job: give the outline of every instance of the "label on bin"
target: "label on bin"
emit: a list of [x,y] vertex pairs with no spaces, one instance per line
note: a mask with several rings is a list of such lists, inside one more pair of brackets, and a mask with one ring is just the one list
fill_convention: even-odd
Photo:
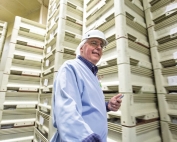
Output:
[[177,52],[174,52],[173,54],[173,58],[176,59],[177,59]]
[[171,4],[166,7],[166,12],[168,12],[177,8],[177,2],[175,2]]
[[40,114],[40,120],[39,121],[42,126],[44,123],[44,119]]
[[49,60],[46,60],[45,65],[45,66],[49,66]]
[[102,7],[106,4],[105,1],[100,1],[97,5],[97,9],[100,9]]
[[82,11],[83,11],[83,8],[82,8],[78,6],[77,5],[76,9]]
[[44,103],[43,103],[45,106],[48,105],[48,100],[47,97],[44,101]]
[[48,84],[48,79],[45,79],[44,82],[44,86],[47,86]]
[[99,21],[98,21],[95,26],[96,27],[98,27],[107,21],[104,19]]
[[177,27],[170,30],[170,35],[173,35],[177,33]]
[[169,76],[168,79],[168,84],[171,85],[177,85],[177,76]]
[[105,66],[109,64],[105,61],[104,61],[100,63],[100,66]]
[[51,51],[51,47],[50,45],[47,49],[47,53],[49,53]]

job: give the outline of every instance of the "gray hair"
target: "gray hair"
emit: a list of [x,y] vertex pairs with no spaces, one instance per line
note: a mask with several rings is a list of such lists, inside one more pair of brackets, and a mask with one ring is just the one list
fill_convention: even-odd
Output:
[[76,57],[80,55],[80,48],[86,43],[87,39],[83,39],[85,40],[82,40],[76,49],[75,54],[76,52]]

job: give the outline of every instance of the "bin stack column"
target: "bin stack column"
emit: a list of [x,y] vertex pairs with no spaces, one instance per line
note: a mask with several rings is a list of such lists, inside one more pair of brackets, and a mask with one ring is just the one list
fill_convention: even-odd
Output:
[[[53,114],[52,110],[53,92],[53,86],[54,80],[57,74],[59,69],[64,62],[71,59],[75,59],[75,49],[79,44],[81,40],[82,35],[83,19],[83,0],[49,0],[49,7],[47,23],[47,31],[45,41],[45,45],[43,54],[42,73],[41,85],[40,87],[41,93],[39,99],[38,115],[37,119],[38,123],[36,126],[35,140],[37,141],[42,140],[48,142],[57,130],[53,126],[52,120]],[[40,119],[45,121],[40,121]]]
[[102,31],[105,35],[109,43],[103,51],[103,55],[101,60],[98,64],[98,74],[100,81],[102,89],[105,95],[105,100],[109,101],[110,98],[118,93],[124,94],[124,98],[122,98],[122,102],[121,109],[116,112],[108,111],[108,141],[137,142],[141,142],[146,140],[146,137],[148,137],[150,141],[161,141],[160,133],[159,130],[160,124],[158,120],[159,117],[157,105],[157,98],[155,88],[149,44],[143,7],[141,1],[132,1],[128,0],[120,1],[107,0],[101,1],[93,1],[89,0],[86,4],[86,31],[93,29],[98,29]]
[[164,0],[158,1],[143,0],[143,4],[144,6],[149,36],[151,51],[153,67],[154,72],[157,91],[159,105],[161,125],[162,136],[164,142],[173,141],[177,141],[177,110],[176,112],[177,104],[177,65],[177,50],[176,46],[177,42],[177,1]]
[[44,42],[45,30],[45,26],[33,21],[23,18],[16,16],[12,33],[9,44],[3,52],[0,66],[0,70],[2,75],[0,81],[0,95],[2,98],[0,104],[0,134],[3,134],[0,137],[0,141],[21,141],[19,140],[28,141],[32,141],[34,136],[34,127],[36,115],[36,110],[38,102],[39,89],[40,85],[41,65]]

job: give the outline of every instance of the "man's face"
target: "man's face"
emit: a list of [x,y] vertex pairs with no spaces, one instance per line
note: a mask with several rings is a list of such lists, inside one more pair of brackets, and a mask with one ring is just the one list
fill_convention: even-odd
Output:
[[95,65],[97,64],[97,63],[100,59],[102,55],[102,49],[103,45],[102,47],[103,44],[101,39],[97,38],[92,38],[88,39],[86,43],[80,48],[80,55]]

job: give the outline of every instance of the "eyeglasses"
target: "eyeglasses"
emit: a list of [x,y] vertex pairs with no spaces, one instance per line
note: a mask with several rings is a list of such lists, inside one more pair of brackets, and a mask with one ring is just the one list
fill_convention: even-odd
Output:
[[99,47],[100,46],[102,50],[104,47],[105,47],[103,43],[100,44],[96,41],[92,40],[87,42],[89,43],[89,44],[95,48]]

